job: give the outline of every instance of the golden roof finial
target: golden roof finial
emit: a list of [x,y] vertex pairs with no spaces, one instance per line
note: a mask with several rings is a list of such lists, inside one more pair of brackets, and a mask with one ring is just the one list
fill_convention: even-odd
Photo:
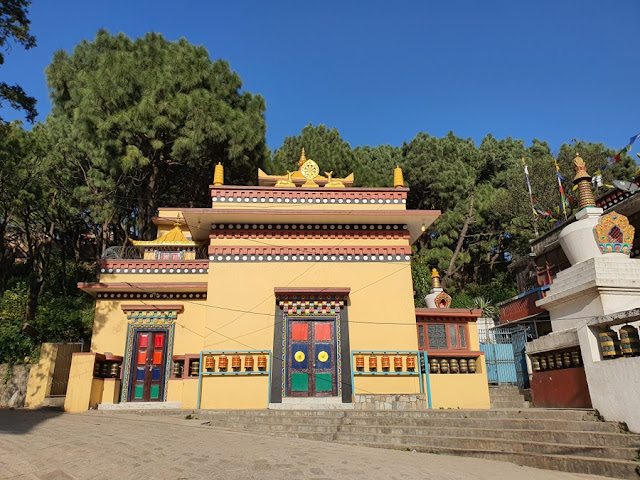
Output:
[[175,226],[173,227],[180,227],[181,225],[180,220],[181,216],[181,212],[178,212],[176,218],[176,220],[173,225]]
[[301,155],[299,160],[298,165],[300,167],[307,161],[304,147],[303,147],[301,151]]
[[219,162],[218,163],[215,167],[214,172],[214,179],[213,184],[214,186],[218,186],[223,185],[224,181],[224,169],[223,165]]
[[441,288],[439,271],[438,273],[437,269],[433,268],[431,273],[432,283],[432,287],[433,289],[437,288]]
[[403,187],[404,187],[403,173],[401,168],[400,168],[398,164],[394,170],[394,188]]
[[573,183],[578,185],[579,209],[580,210],[586,207],[594,207],[596,206],[590,182],[592,177],[587,172],[586,166],[584,160],[580,157],[578,152],[576,152],[576,157],[574,160],[576,174],[574,178]]

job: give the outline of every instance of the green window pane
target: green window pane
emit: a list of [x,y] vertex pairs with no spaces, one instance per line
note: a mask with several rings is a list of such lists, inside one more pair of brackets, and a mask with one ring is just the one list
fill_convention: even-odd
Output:
[[308,384],[308,373],[291,373],[291,391],[309,391]]
[[143,385],[135,385],[134,394],[134,398],[137,399],[142,399],[143,397]]
[[328,391],[332,391],[333,389],[332,374],[328,373],[316,373],[315,375],[316,387],[316,391],[321,392]]
[[158,399],[159,397],[159,385],[151,385],[150,392],[150,398],[153,399]]

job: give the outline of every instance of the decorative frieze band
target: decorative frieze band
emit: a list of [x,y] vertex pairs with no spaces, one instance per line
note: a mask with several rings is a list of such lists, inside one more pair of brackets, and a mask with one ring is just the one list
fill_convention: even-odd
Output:
[[299,297],[288,297],[280,298],[278,304],[285,315],[333,315],[340,313],[341,307],[344,307],[345,302],[344,297],[328,296],[315,296],[311,298],[298,296]]
[[161,273],[174,274],[204,274],[208,273],[209,263],[207,260],[182,261],[165,261],[143,260],[103,260],[99,262],[100,273],[105,273],[156,274]]
[[209,261],[214,262],[302,262],[308,261],[319,262],[389,262],[410,261],[411,247],[407,246],[354,247],[330,246],[284,246],[280,247],[276,246],[247,247],[242,246],[209,246]]
[[406,225],[358,224],[337,225],[303,224],[212,224],[210,238],[247,238],[263,238],[267,239],[274,238],[335,239],[349,238],[353,239],[370,238],[381,239],[409,239],[410,235]]
[[96,293],[96,299],[171,299],[207,299],[207,293],[157,293],[153,292],[143,293],[117,292],[111,292],[107,293]]
[[211,189],[213,203],[231,202],[236,203],[275,203],[332,204],[406,204],[407,190],[372,191],[352,190],[337,191],[333,190],[329,191],[300,189],[254,189],[239,190],[231,189]]

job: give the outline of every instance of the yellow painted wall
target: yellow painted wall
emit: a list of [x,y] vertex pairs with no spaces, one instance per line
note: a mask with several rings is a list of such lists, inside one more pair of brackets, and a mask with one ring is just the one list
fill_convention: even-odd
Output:
[[41,347],[41,352],[39,362],[31,368],[29,375],[25,400],[25,407],[33,408],[42,404],[45,398],[49,394],[50,388],[50,380],[52,379],[57,351],[57,344],[51,343],[43,343]]
[[487,379],[486,374],[477,373],[475,374],[431,374],[430,377],[432,408],[437,409],[442,408],[485,409],[490,408],[490,403]]
[[270,388],[267,375],[255,376],[217,376],[203,377],[202,384],[201,409],[266,409],[268,402],[268,390]]
[[198,379],[196,378],[183,379],[182,396],[182,405],[181,405],[183,409],[197,409],[197,399]]
[[167,392],[167,402],[182,402],[183,386],[183,379],[169,379],[168,383]]
[[101,403],[109,403],[107,404],[119,403],[120,396],[121,390],[121,380],[114,378],[105,378],[103,381],[103,394],[101,399]]
[[420,393],[420,378],[417,376],[360,376],[356,375],[354,379],[355,387],[354,394],[411,394]]
[[95,407],[100,401],[102,397],[102,380],[93,378],[95,359],[95,353],[77,353],[72,356],[68,387],[64,407],[65,411],[70,412],[81,412],[85,411],[91,407]]

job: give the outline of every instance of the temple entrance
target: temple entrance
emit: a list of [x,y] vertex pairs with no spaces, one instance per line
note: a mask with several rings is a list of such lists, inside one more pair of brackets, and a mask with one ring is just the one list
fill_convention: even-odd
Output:
[[294,318],[288,318],[286,357],[287,385],[287,396],[296,397],[326,397],[337,396],[337,363],[336,340],[336,317],[299,319]]
[[129,401],[138,402],[161,401],[163,397],[166,357],[167,331],[141,331],[135,332],[135,343],[131,358],[131,381],[129,391]]

